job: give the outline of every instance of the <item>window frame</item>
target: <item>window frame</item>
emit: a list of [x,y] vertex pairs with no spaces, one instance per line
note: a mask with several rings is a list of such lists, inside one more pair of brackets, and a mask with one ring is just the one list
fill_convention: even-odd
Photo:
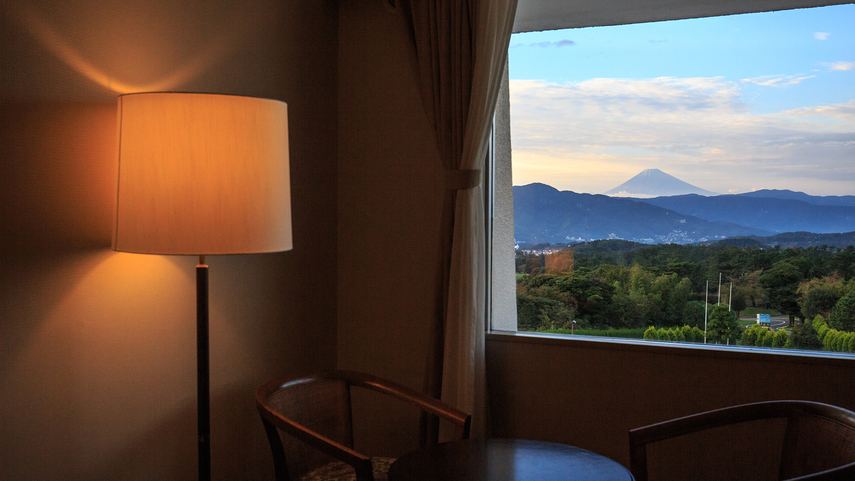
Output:
[[[691,350],[693,355],[757,360],[769,355],[786,356],[797,362],[820,363],[829,362],[851,364],[855,361],[855,354],[820,351],[744,346],[723,346],[719,345],[602,337],[596,336],[579,336],[521,331],[516,330],[516,310],[513,311],[514,329],[508,329],[506,316],[501,329],[496,327],[497,299],[511,298],[515,307],[516,292],[508,290],[501,278],[503,271],[498,263],[506,260],[494,255],[497,237],[501,237],[501,228],[497,229],[497,217],[510,217],[511,239],[513,239],[513,208],[512,177],[503,178],[496,175],[497,168],[511,169],[512,160],[510,121],[509,84],[509,66],[506,62],[496,105],[486,164],[485,186],[486,278],[486,339],[529,343],[538,340],[551,344],[567,344],[569,348],[580,342],[591,343],[585,345],[592,348],[641,350],[647,353],[674,349]],[[510,212],[503,212],[501,206],[497,209],[497,196],[507,195],[511,197],[502,199],[505,207],[510,206]],[[809,6],[817,9],[826,4]],[[512,256],[509,262],[513,268],[514,260]],[[511,185],[501,185],[506,179]]]

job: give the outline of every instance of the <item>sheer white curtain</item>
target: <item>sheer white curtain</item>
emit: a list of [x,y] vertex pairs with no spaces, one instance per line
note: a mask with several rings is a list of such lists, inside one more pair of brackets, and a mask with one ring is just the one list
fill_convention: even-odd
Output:
[[516,9],[516,0],[411,0],[409,11],[417,56],[422,95],[427,112],[436,129],[438,146],[446,172],[449,195],[445,217],[450,227],[446,248],[448,253],[446,270],[444,318],[436,347],[437,360],[442,360],[440,373],[433,373],[433,378],[441,381],[441,399],[473,415],[472,436],[485,436],[486,396],[484,350],[486,321],[485,314],[485,238],[483,192],[481,185],[490,131]]

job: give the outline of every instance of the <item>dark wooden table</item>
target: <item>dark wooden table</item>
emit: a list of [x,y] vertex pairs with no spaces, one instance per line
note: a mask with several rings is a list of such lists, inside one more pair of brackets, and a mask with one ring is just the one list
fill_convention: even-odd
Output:
[[635,479],[624,466],[608,458],[577,447],[549,442],[509,439],[490,439],[486,440],[468,440],[445,443],[412,452],[401,457],[391,465],[388,480],[393,481],[454,481],[458,480],[477,481],[610,481],[614,480],[631,481]]

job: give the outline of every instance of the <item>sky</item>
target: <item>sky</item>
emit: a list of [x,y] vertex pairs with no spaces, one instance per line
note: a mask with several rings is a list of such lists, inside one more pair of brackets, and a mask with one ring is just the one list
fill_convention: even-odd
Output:
[[816,195],[855,195],[855,4],[828,7],[609,27],[596,27],[513,34],[509,50],[511,120],[514,186],[538,182],[581,193],[604,193],[646,169],[654,167],[700,188],[723,194],[768,189],[786,189]]

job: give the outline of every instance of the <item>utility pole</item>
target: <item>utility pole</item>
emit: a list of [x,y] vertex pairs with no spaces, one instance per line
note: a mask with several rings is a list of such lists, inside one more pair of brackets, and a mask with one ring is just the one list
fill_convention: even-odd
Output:
[[731,312],[732,300],[732,291],[733,283],[731,279],[730,288],[730,289],[728,301],[728,311]]
[[708,300],[708,290],[709,282],[707,279],[706,284],[705,310],[704,325],[705,326],[704,331],[704,344],[706,344],[707,340],[707,322]]
[[721,303],[721,298],[720,300],[721,294],[721,290],[720,290],[722,274],[720,272],[720,275],[718,287],[718,300],[717,305],[720,305]]

